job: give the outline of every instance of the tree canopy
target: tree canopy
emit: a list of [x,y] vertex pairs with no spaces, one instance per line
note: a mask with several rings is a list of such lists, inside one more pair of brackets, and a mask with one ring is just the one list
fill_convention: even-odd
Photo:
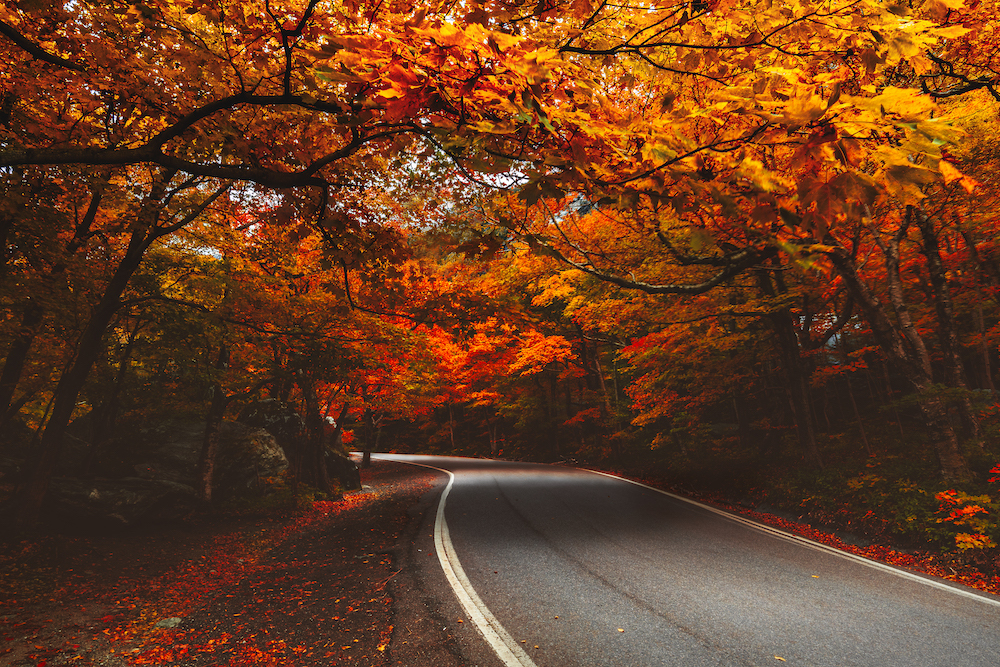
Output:
[[[830,434],[851,424],[873,455],[867,431],[890,414],[901,439],[950,484],[980,482],[997,452],[993,373],[997,365],[996,148],[998,77],[994,2],[935,0],[919,3],[694,0],[690,2],[498,1],[429,4],[311,0],[26,1],[0,10],[0,239],[4,247],[0,283],[0,424],[32,430],[29,472],[17,480],[14,514],[29,523],[37,517],[73,420],[89,414],[95,453],[123,420],[173,411],[206,418],[205,460],[211,460],[212,426],[261,396],[293,402],[304,415],[309,437],[294,467],[305,483],[327,485],[322,459],[329,420],[363,447],[415,448],[599,461],[669,461],[714,449],[789,451],[819,470],[845,455]],[[211,497],[211,465],[204,469],[203,497]],[[924,425],[916,441],[905,433],[911,422]]]

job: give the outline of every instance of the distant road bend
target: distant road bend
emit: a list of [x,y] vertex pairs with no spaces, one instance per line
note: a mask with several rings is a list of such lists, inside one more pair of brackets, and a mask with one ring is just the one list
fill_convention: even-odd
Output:
[[841,667],[988,667],[1000,665],[1000,598],[870,561],[631,482],[598,473],[544,465],[460,458],[379,454],[376,458],[433,467],[449,477],[424,546],[440,561],[440,605],[462,619],[469,664],[511,667],[602,667],[797,665]]

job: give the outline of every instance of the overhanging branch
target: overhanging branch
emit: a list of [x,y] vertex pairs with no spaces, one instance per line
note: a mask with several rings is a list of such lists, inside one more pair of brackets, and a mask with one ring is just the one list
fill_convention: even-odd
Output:
[[599,270],[592,266],[571,260],[558,250],[545,243],[540,243],[536,237],[535,243],[543,246],[547,252],[566,264],[600,280],[628,290],[639,291],[654,295],[667,294],[696,295],[705,293],[753,266],[776,255],[777,249],[770,247],[759,249],[749,248],[730,256],[731,263],[705,281],[692,284],[653,284],[633,279],[629,279]]
[[6,22],[0,21],[0,34],[4,35],[20,48],[36,59],[53,65],[81,73],[86,71],[85,67],[79,64],[46,51],[39,46],[28,39],[15,28]]

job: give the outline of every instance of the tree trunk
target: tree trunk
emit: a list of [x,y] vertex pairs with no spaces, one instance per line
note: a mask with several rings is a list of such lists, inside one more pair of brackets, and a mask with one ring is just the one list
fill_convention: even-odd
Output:
[[306,432],[304,444],[305,448],[302,457],[303,466],[302,471],[304,479],[316,488],[325,493],[333,493],[326,464],[325,453],[325,421],[320,413],[318,397],[316,393],[315,382],[313,378],[300,376],[297,381],[305,402],[305,413]]
[[884,254],[887,273],[889,302],[895,313],[899,328],[903,336],[912,348],[912,358],[921,368],[923,374],[930,380],[933,376],[930,356],[924,341],[912,320],[905,298],[900,272],[900,243],[905,234],[912,216],[908,214],[898,232],[883,244],[879,238],[879,244]]
[[[955,323],[953,302],[948,288],[945,268],[941,257],[938,236],[932,221],[923,212],[910,206],[908,212],[915,220],[923,238],[922,252],[927,260],[929,278],[933,293],[939,328],[939,338],[950,384],[961,389],[968,389],[965,370],[960,354],[960,344]],[[980,425],[972,406],[969,396],[965,395],[959,403],[959,411],[968,436],[975,440],[980,438]]]
[[[206,419],[206,423],[202,447],[199,459],[199,491],[202,498],[206,503],[210,503],[212,499],[215,461],[219,443],[222,423],[228,402],[222,382],[217,380],[212,386],[212,395],[209,409]],[[216,370],[220,373],[230,366],[230,352],[228,346],[223,342],[220,347],[218,359],[215,365]]]
[[[10,410],[11,401],[22,374],[31,346],[45,316],[45,310],[35,301],[30,299],[23,315],[21,328],[10,346],[0,378],[0,433],[8,420],[17,413]],[[53,287],[68,267],[68,259],[84,246],[97,215],[103,194],[103,187],[97,186],[93,191],[87,211],[75,228],[74,235],[66,245],[65,259],[55,263],[47,274],[43,276],[43,283]],[[0,249],[6,249],[6,243],[1,238]]]
[[9,347],[0,378],[0,432],[2,432],[7,422],[15,414],[10,409],[14,394],[19,382],[32,344],[38,332],[44,316],[44,310],[32,301],[23,313],[20,327]]
[[870,458],[873,454],[866,433],[862,419],[857,404],[853,390],[849,374],[845,374],[845,379],[849,398],[855,418],[857,422],[860,433],[866,452]]
[[37,522],[53,471],[62,451],[65,432],[76,406],[78,396],[84,385],[92,367],[104,348],[103,337],[121,303],[120,299],[150,244],[157,238],[156,225],[162,210],[161,202],[172,174],[157,179],[142,204],[133,224],[128,246],[78,342],[75,359],[56,385],[52,413],[40,441],[37,462],[20,494],[15,522],[21,526],[28,526]]
[[951,425],[940,399],[934,394],[928,365],[914,353],[907,350],[900,332],[892,323],[883,305],[860,278],[854,260],[845,248],[839,247],[829,254],[834,267],[859,305],[877,343],[887,359],[913,386],[918,398],[918,403],[939,460],[942,477],[949,482],[968,480],[970,474],[959,447],[958,439]]
[[[810,407],[809,387],[800,352],[800,347],[788,308],[782,308],[768,315],[778,342],[778,349],[786,379],[792,415],[796,425],[801,451],[821,470],[823,465],[815,438],[815,428]],[[763,294],[768,297],[774,297],[776,293],[768,273],[761,269],[757,274],[758,284]]]
[[986,335],[985,320],[983,312],[982,303],[983,298],[980,291],[980,302],[975,311],[976,326],[980,335],[979,350],[982,363],[983,383],[983,388],[988,389],[991,393],[996,391],[993,379],[990,350],[986,342]]
[[362,468],[367,468],[371,466],[371,454],[373,450],[374,442],[375,418],[373,409],[366,407],[363,414],[364,426],[363,454],[362,455]]
[[595,345],[594,362],[598,380],[599,388],[603,398],[602,405],[602,417],[607,420],[615,413],[612,407],[611,402],[603,372],[603,369],[600,362],[600,351]]
[[122,353],[113,385],[107,396],[103,398],[101,407],[93,411],[94,416],[90,446],[85,470],[88,475],[93,474],[98,452],[106,441],[116,421],[120,404],[120,394],[126,378],[128,374],[129,360],[143,322],[141,318],[137,318],[135,325],[130,332],[126,345]]

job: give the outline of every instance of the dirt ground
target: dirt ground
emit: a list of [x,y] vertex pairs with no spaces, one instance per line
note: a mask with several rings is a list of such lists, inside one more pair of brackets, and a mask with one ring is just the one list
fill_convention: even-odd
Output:
[[379,462],[361,474],[364,489],[339,501],[315,503],[311,511],[283,515],[202,517],[182,526],[158,527],[116,535],[88,536],[49,535],[0,546],[0,664],[15,666],[99,665],[111,667],[151,664],[218,665],[460,665],[447,635],[435,635],[432,610],[424,607],[418,584],[405,569],[406,546],[433,500],[440,476],[397,464]]

